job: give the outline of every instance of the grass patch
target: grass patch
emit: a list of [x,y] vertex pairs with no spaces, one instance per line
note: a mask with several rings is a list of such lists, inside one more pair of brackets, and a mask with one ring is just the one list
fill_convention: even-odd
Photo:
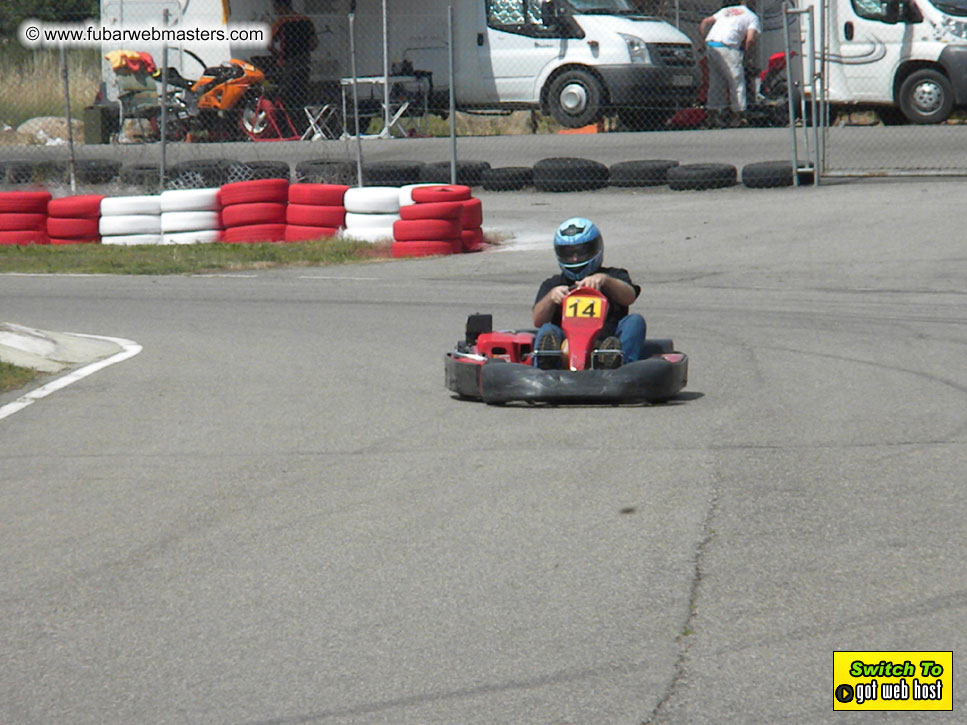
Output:
[[325,266],[392,257],[389,244],[379,245],[347,239],[323,239],[325,240],[293,243],[239,244],[204,244],[159,246],[151,245],[126,247],[92,244],[56,245],[0,246],[0,272],[157,275],[184,274],[256,269],[290,266]]
[[[55,50],[28,50],[12,44],[0,48],[0,66],[3,70],[3,82],[0,88],[0,128],[5,124],[14,127],[31,118],[41,116],[65,117],[65,106],[60,54]],[[71,49],[66,53],[70,87],[71,109],[74,118],[81,118],[84,108],[92,103],[99,87],[101,73],[100,58],[97,49]]]
[[15,390],[25,386],[37,376],[37,372],[34,370],[17,366],[1,361],[0,362],[0,393],[4,393],[11,390]]

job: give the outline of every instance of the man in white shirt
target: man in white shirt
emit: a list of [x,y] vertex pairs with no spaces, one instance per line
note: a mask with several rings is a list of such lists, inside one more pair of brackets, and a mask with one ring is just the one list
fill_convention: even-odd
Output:
[[706,106],[709,116],[709,126],[717,126],[721,124],[723,112],[730,105],[732,112],[731,126],[743,125],[746,106],[746,86],[744,68],[744,53],[751,49],[761,29],[759,17],[748,7],[755,0],[741,0],[741,4],[728,4],[712,15],[705,18],[700,22],[699,33],[705,38],[709,71],[709,86]]

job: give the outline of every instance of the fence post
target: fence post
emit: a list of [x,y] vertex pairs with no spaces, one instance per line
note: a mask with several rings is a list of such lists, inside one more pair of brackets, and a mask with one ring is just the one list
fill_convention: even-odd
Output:
[[65,98],[66,119],[69,149],[69,170],[70,188],[72,193],[76,192],[76,163],[73,134],[72,129],[72,117],[70,105],[69,75],[68,70],[66,50],[65,45],[61,42],[60,47],[61,71]]
[[453,21],[453,6],[448,4],[448,45],[449,83],[449,110],[451,157],[451,184],[456,184],[457,178],[457,153],[455,119],[455,101],[454,50]]

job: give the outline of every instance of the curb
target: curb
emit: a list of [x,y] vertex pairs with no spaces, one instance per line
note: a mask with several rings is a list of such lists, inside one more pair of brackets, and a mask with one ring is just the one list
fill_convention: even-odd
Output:
[[114,342],[100,338],[93,338],[67,333],[49,332],[12,323],[0,323],[0,361],[46,373],[56,373],[76,365],[88,363],[103,359],[120,352],[123,348]]

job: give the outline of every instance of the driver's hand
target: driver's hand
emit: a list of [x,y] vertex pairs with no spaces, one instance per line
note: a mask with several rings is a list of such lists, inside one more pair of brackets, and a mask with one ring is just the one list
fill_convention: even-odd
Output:
[[581,280],[581,286],[590,288],[600,292],[603,288],[604,283],[608,279],[608,275],[601,273],[597,273],[586,277]]
[[566,285],[561,285],[551,289],[549,293],[551,299],[554,304],[560,304],[569,292],[570,288]]

